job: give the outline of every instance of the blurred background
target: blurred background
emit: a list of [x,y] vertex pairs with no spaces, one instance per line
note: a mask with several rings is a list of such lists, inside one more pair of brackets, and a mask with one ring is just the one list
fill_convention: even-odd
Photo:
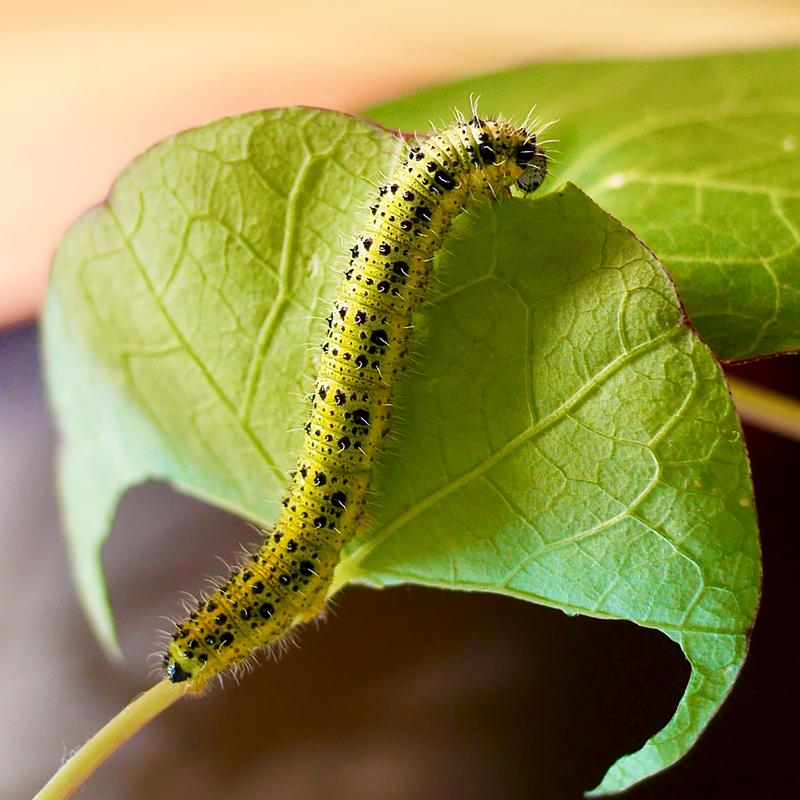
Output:
[[[29,798],[66,756],[148,684],[147,656],[155,647],[158,615],[180,613],[178,589],[196,587],[219,568],[215,559],[253,536],[244,523],[156,484],[138,487],[124,498],[104,557],[127,664],[109,665],[89,632],[70,583],[53,484],[54,434],[43,396],[36,325],[53,248],[70,221],[105,195],[113,178],[135,155],[164,136],[224,115],[277,105],[310,104],[350,111],[433,82],[536,60],[606,56],[653,56],[800,42],[799,0],[559,0],[507,0],[502,6],[301,1],[277,5],[247,0],[227,3],[85,0],[14,3],[0,5],[0,535],[0,653],[0,798]],[[347,589],[326,624],[303,636],[303,648],[198,702],[180,702],[113,757],[80,793],[81,798],[263,797],[268,798],[578,798],[620,754],[635,749],[670,717],[689,673],[681,655],[662,635],[633,625],[576,618],[509,599],[407,588],[381,592]],[[799,796],[800,779],[794,766],[798,698],[791,688],[800,669],[795,622],[788,619],[800,556],[794,503],[800,464],[800,445],[747,427],[764,546],[764,596],[749,659],[730,699],[693,752],[675,768],[629,793],[630,798]],[[731,371],[788,393],[800,395],[798,357],[782,357]]]

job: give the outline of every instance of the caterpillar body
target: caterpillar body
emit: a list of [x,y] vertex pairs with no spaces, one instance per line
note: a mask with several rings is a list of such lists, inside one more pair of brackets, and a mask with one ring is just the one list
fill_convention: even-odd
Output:
[[484,196],[492,196],[515,183],[524,193],[536,190],[546,175],[547,157],[533,133],[501,120],[484,120],[475,116],[416,143],[410,143],[388,182],[381,187],[364,232],[356,238],[332,308],[301,453],[278,519],[257,550],[182,622],[177,625],[163,659],[166,678],[175,683],[187,681],[190,689],[200,691],[210,678],[245,661],[252,652],[279,639],[296,623],[307,621],[322,611],[342,548],[360,527],[373,467],[388,433],[393,383],[407,362],[412,314],[423,300],[432,277],[433,261],[454,218]]

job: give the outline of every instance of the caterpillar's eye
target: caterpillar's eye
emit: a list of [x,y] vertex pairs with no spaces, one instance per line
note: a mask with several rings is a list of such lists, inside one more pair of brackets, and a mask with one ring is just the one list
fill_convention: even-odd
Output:
[[517,185],[522,191],[527,193],[535,191],[543,182],[547,173],[547,157],[543,150],[537,148],[532,159],[525,169],[523,173],[517,181]]
[[525,141],[518,146],[515,158],[517,165],[521,167],[528,167],[537,155],[537,150],[535,138],[532,138]]

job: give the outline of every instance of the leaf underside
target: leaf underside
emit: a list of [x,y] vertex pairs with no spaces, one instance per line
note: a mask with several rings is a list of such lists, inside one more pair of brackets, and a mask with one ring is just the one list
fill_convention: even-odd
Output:
[[[337,572],[337,588],[351,582],[384,585],[406,582],[507,594],[579,613],[630,620],[662,631],[682,647],[693,672],[673,720],[638,752],[614,764],[599,790],[619,790],[671,764],[687,750],[722,702],[742,665],[759,595],[760,567],[752,491],[741,433],[719,365],[687,323],[671,281],[648,249],[582,192],[570,185],[534,201],[485,202],[473,216],[461,218],[438,263],[441,285],[420,316],[415,372],[402,379],[397,402],[402,410],[395,443],[376,472],[379,497],[370,532],[351,544]],[[390,171],[400,147],[395,136],[349,117],[306,109],[288,109],[227,119],[171,138],[147,152],[120,177],[107,203],[83,216],[64,237],[55,260],[44,321],[47,379],[63,439],[59,474],[69,545],[81,599],[105,648],[117,648],[99,557],[118,499],[128,487],[149,477],[161,478],[264,526],[272,522],[299,444],[306,408],[295,398],[311,388],[315,358],[307,343],[321,341],[327,307],[344,261],[341,239],[356,235],[380,174]]]

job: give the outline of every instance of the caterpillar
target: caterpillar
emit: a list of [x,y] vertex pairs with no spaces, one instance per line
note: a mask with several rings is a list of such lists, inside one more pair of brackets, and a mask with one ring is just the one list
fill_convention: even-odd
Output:
[[388,434],[393,384],[407,363],[412,314],[424,299],[432,279],[433,261],[454,218],[484,196],[494,196],[515,184],[525,193],[537,190],[547,173],[547,156],[534,134],[500,119],[487,121],[476,116],[406,146],[390,180],[380,188],[363,233],[356,238],[330,313],[302,449],[274,528],[266,533],[261,545],[178,625],[162,659],[166,678],[174,683],[187,682],[189,690],[200,691],[213,676],[245,662],[252,652],[279,640],[297,623],[309,621],[323,610],[341,550],[363,523],[365,499],[374,465]]

